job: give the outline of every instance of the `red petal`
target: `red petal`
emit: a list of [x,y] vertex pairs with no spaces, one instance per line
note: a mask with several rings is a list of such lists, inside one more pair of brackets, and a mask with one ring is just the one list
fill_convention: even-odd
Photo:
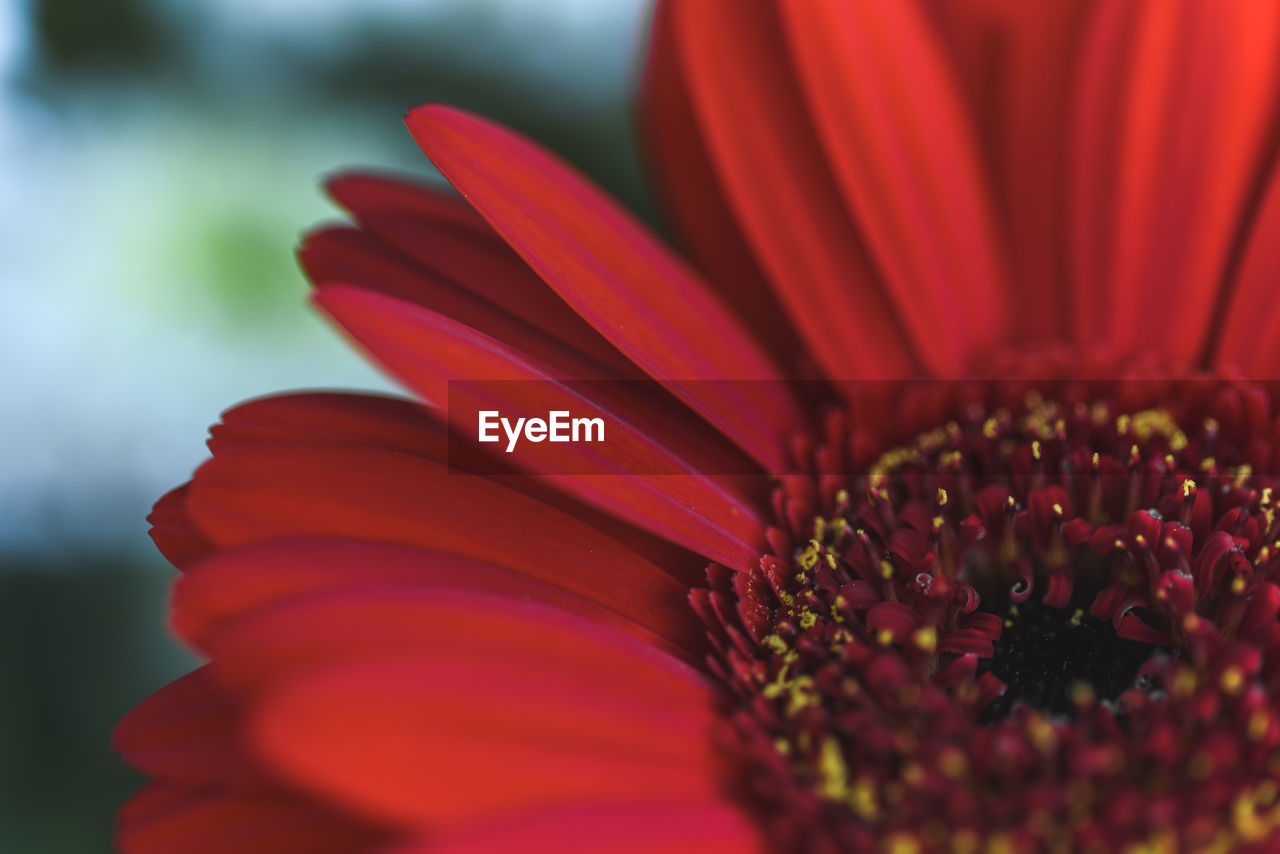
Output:
[[386,854],[508,854],[513,851],[552,852],[559,854],[759,854],[765,850],[757,830],[738,808],[716,804],[643,803],[608,806],[589,804],[548,809],[458,829],[438,837],[392,849]]
[[1076,106],[1074,235],[1076,244],[1077,334],[1081,340],[1109,342],[1119,353],[1156,351],[1177,364],[1200,359],[1232,249],[1269,143],[1280,84],[1280,5],[1262,0],[1224,4],[1172,3],[1120,3],[1099,5],[1085,51],[1080,96]]
[[815,368],[807,362],[803,344],[755,259],[718,182],[711,157],[697,124],[681,72],[673,28],[674,18],[670,3],[659,3],[655,9],[645,77],[640,96],[640,122],[647,162],[663,204],[665,218],[695,262],[735,310],[747,321],[756,337],[769,348],[776,362],[792,375],[809,377]]
[[[533,661],[537,650],[550,650],[557,658],[530,666],[559,668],[620,666],[618,679],[637,679],[628,690],[651,692],[675,690],[678,695],[705,698],[702,678],[693,668],[623,632],[576,616],[552,605],[491,594],[384,582],[380,585],[302,593],[244,615],[213,638],[213,670],[220,684],[238,694],[258,694],[284,679],[318,665],[388,657],[433,660],[506,661],[513,657]],[[593,648],[568,653],[561,647],[593,643]],[[627,677],[627,661],[633,661],[639,670]]]
[[[327,186],[332,196],[352,213],[361,226],[427,270],[476,295],[511,316],[518,317],[562,343],[571,346],[623,376],[643,377],[643,373],[606,341],[531,270],[470,206],[457,197],[422,186],[371,175],[350,174],[331,179]],[[335,278],[321,275],[316,280]]]
[[201,468],[193,481],[189,506],[194,519],[222,548],[299,537],[346,538],[412,546],[493,564],[563,588],[656,629],[660,635],[688,641],[692,618],[683,600],[687,587],[608,537],[560,511],[487,480],[448,472],[443,467],[417,458],[376,449],[335,446],[266,446],[231,447]]
[[1280,378],[1280,301],[1277,297],[1280,280],[1280,169],[1273,170],[1260,210],[1251,227],[1237,281],[1230,295],[1230,302],[1218,337],[1217,364],[1242,370],[1250,377],[1270,379]]
[[223,413],[221,423],[212,427],[210,445],[215,454],[228,444],[295,443],[344,444],[371,446],[443,462],[448,460],[447,436],[441,423],[431,416],[431,410],[415,401],[369,394],[322,392],[303,392],[262,398],[241,404]]
[[[681,429],[678,408],[666,419],[639,397],[603,403],[586,399],[578,390],[553,380],[545,369],[500,344],[437,314],[367,292],[335,286],[318,290],[314,299],[413,388],[430,397],[443,395],[447,377],[480,378],[496,382],[454,385],[457,427],[469,434],[474,428],[474,413],[480,410],[532,412],[556,410],[597,413],[611,426],[608,443],[539,444],[536,457],[527,453],[518,461],[540,465],[536,471],[563,490],[628,521],[731,567],[749,565],[758,555],[764,532],[753,504],[708,477],[683,472],[732,471],[713,445],[691,448],[689,431]],[[616,409],[617,404],[629,404],[625,413]],[[684,451],[706,454],[684,457]]]
[[765,3],[700,2],[671,4],[676,45],[699,125],[728,198],[751,245],[813,353],[829,376],[839,379],[912,376],[917,373],[911,347],[893,309],[883,295],[812,129],[773,13]]
[[546,609],[490,598],[446,594],[418,596],[394,592],[388,595],[312,596],[240,623],[220,639],[215,662],[221,679],[258,694],[252,730],[261,756],[294,783],[384,820],[421,826],[479,817],[510,809],[589,800],[606,803],[648,798],[703,800],[715,797],[717,760],[709,734],[714,721],[708,688],[687,668],[622,634]]
[[[764,465],[778,471],[783,467],[786,435],[803,421],[772,363],[709,288],[653,238],[642,226],[562,162],[508,131],[460,111],[435,105],[414,109],[407,118],[408,127],[431,160],[491,224],[568,303],[614,345]],[[759,380],[755,400],[744,397],[741,386],[724,380]],[[683,385],[680,380],[713,381]]]
[[216,635],[244,615],[295,597],[317,592],[358,591],[387,585],[432,590],[464,590],[545,603],[619,629],[698,664],[697,653],[703,652],[703,626],[686,608],[672,606],[670,586],[660,581],[661,590],[648,590],[640,582],[620,591],[594,577],[580,577],[573,566],[545,573],[551,583],[478,561],[408,547],[352,540],[318,539],[263,543],[234,549],[194,565],[175,585],[172,622],[177,632],[200,648],[209,649]]
[[240,716],[233,703],[212,681],[207,668],[200,668],[168,685],[146,699],[117,725],[112,738],[112,748],[123,755],[130,765],[147,775],[190,784],[261,785],[265,777],[243,749],[240,739]]
[[483,230],[488,227],[483,218],[468,205],[444,187],[428,184],[413,176],[365,172],[345,172],[328,177],[324,183],[326,191],[333,200],[357,217],[363,214],[388,213],[419,215],[456,227]]
[[213,552],[216,548],[192,524],[186,513],[185,506],[188,486],[184,485],[169,491],[157,501],[147,519],[151,525],[150,536],[163,556],[175,567],[181,569],[198,559]]
[[[353,228],[331,228],[309,235],[300,252],[300,261],[309,278],[316,284],[341,283],[355,285],[433,310],[531,355],[547,366],[557,376],[570,379],[613,379],[623,376],[584,353],[574,344],[571,336],[561,338],[533,326],[522,317],[499,308],[468,291],[419,266],[370,234]],[[431,402],[443,406],[444,398],[430,397]]]
[[792,56],[824,150],[895,307],[924,362],[935,374],[954,375],[968,364],[975,351],[993,346],[1005,333],[1005,308],[1009,295],[1005,264],[981,167],[977,143],[955,79],[921,7],[911,2],[849,3],[842,0],[788,0],[780,5]]
[[140,791],[121,811],[116,842],[123,854],[228,854],[354,854],[377,851],[387,842],[384,834],[291,796],[269,792],[232,792],[157,784]]
[[990,174],[998,192],[1017,284],[1009,294],[1015,326],[1010,332],[1020,341],[1064,340],[1068,337],[1071,307],[1068,274],[1066,201],[1068,184],[1069,105],[1077,70],[1074,62],[1091,4],[1074,0],[949,0],[930,4],[957,61],[957,70],[965,83]]
[[[436,411],[412,401],[374,395],[314,392],[282,395],[250,401],[223,413],[221,424],[213,426],[210,446],[216,455],[227,444],[286,443],[313,443],[370,446],[413,455],[466,470],[469,461],[457,459],[458,448],[449,449],[447,435]],[[706,561],[685,550],[569,496],[537,478],[520,475],[511,477],[494,476],[494,480],[561,510],[604,533],[679,578],[694,583],[703,580]]]

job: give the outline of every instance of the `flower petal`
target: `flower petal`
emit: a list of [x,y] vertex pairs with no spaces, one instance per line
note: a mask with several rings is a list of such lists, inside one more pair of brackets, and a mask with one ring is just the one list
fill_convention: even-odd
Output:
[[1010,295],[1004,258],[973,129],[966,114],[958,84],[921,6],[912,2],[846,2],[842,0],[784,0],[780,5],[793,61],[822,146],[894,306],[925,364],[936,374],[954,375],[969,365],[976,350],[988,348],[1006,334],[1006,306]]
[[[433,310],[526,352],[548,366],[556,376],[571,379],[613,379],[625,376],[583,352],[574,342],[572,327],[551,333],[532,324],[519,314],[509,312],[420,266],[371,234],[357,229],[336,227],[310,233],[299,253],[299,260],[309,278],[316,284],[339,282],[358,286]],[[430,398],[432,402],[443,405],[443,399]]]
[[[638,394],[628,398],[616,394],[607,402],[589,400],[576,389],[554,380],[545,369],[499,343],[438,314],[377,295],[335,285],[317,290],[315,300],[408,385],[429,397],[443,395],[450,376],[508,382],[455,384],[454,424],[466,435],[474,431],[476,411],[532,412],[557,410],[598,413],[611,427],[608,443],[567,443],[538,445],[536,472],[558,487],[654,533],[730,566],[751,565],[764,532],[752,501],[733,492],[721,482],[696,472],[733,470],[713,441],[698,441],[679,419],[679,407],[655,410]],[[536,459],[527,453],[517,461],[525,464]]]
[[[458,448],[450,448],[440,412],[411,400],[364,394],[313,392],[280,395],[249,401],[223,413],[221,423],[211,428],[210,446],[216,455],[228,444],[312,443],[369,446],[416,456],[466,472],[471,461],[462,459]],[[705,561],[688,551],[576,499],[538,478],[496,475],[490,479],[558,509],[593,527],[685,582],[699,582],[704,577]]]
[[1274,168],[1258,214],[1252,225],[1238,275],[1217,340],[1216,364],[1242,370],[1249,376],[1261,379],[1280,379],[1280,301],[1277,297],[1280,280],[1280,168]]
[[1201,358],[1220,289],[1256,183],[1270,149],[1280,95],[1280,6],[1264,0],[1222,4],[1129,2],[1098,5],[1083,57],[1082,78],[1075,112],[1073,234],[1075,239],[1076,333],[1079,341],[1111,343],[1118,353],[1158,352],[1174,363],[1189,364]]
[[388,840],[384,834],[295,797],[269,791],[230,791],[159,784],[153,784],[136,794],[122,809],[117,829],[117,845],[122,854],[223,854],[233,851],[237,854],[356,854],[380,850]]
[[687,588],[665,572],[599,532],[560,511],[485,479],[449,473],[444,467],[418,458],[377,449],[331,445],[287,446],[267,445],[229,448],[199,469],[193,481],[188,505],[194,521],[222,548],[293,538],[344,538],[410,546],[492,564],[563,588],[655,629],[658,634],[689,643],[695,621],[683,603]]
[[1010,331],[1016,343],[1068,340],[1071,314],[1066,209],[1068,184],[1069,105],[1077,70],[1075,61],[1088,13],[1095,4],[1073,0],[951,0],[929,4],[956,62],[956,70],[965,86],[999,204],[1017,285],[1007,293],[1016,323]]
[[352,214],[361,227],[431,272],[472,293],[507,313],[520,318],[564,344],[569,344],[623,376],[643,377],[643,373],[613,347],[543,282],[470,206],[456,196],[405,181],[363,174],[347,174],[328,181],[329,193]]
[[704,649],[703,627],[688,609],[672,605],[670,585],[658,584],[659,590],[648,590],[638,583],[617,591],[594,575],[582,577],[575,566],[560,567],[542,580],[475,560],[398,545],[326,538],[266,542],[237,548],[197,563],[175,584],[171,620],[176,631],[199,648],[209,650],[218,634],[244,615],[297,596],[334,591],[358,592],[387,585],[425,590],[466,590],[529,601],[538,601],[624,631],[701,667],[698,655]]
[[506,854],[513,851],[552,852],[559,854],[759,854],[765,850],[756,829],[738,808],[723,804],[631,803],[607,806],[589,804],[569,806],[504,817],[389,850],[386,854]]
[[225,446],[283,442],[296,443],[344,444],[373,447],[409,454],[442,463],[448,460],[448,439],[442,424],[432,416],[429,408],[413,400],[380,395],[343,392],[301,392],[260,398],[240,404],[224,412],[219,423],[211,428],[210,446],[216,455]]
[[382,820],[419,827],[472,819],[519,808],[583,801],[614,803],[648,798],[705,801],[717,796],[718,759],[709,735],[714,720],[708,687],[689,669],[629,637],[549,609],[480,596],[390,593],[384,596],[309,596],[240,623],[220,639],[215,662],[220,678],[252,696],[254,741],[265,762],[295,784]]
[[[630,216],[562,162],[510,132],[458,110],[431,104],[411,111],[406,121],[416,140],[440,170],[547,283],[609,341],[767,468],[781,468],[789,432],[804,423],[776,368],[712,291]],[[760,380],[755,401],[743,397],[740,386],[724,380]],[[713,381],[681,385],[680,380]]]
[[834,379],[902,377],[918,374],[911,344],[892,306],[885,298],[813,132],[779,31],[780,21],[766,3],[702,2],[672,4],[674,39],[697,119],[722,185],[745,234],[793,320],[826,373]]
[[788,375],[809,378],[816,371],[798,334],[755,259],[720,185],[707,147],[698,128],[680,68],[673,27],[674,17],[670,3],[657,3],[654,12],[646,71],[640,94],[639,115],[644,153],[662,205],[664,218],[694,262],[743,319]]
[[122,754],[132,767],[150,776],[183,783],[252,787],[262,785],[265,778],[253,759],[244,751],[239,732],[240,717],[234,703],[211,679],[207,667],[202,667],[171,683],[147,698],[117,725],[112,737],[112,749]]
[[212,552],[216,548],[191,523],[185,509],[187,486],[183,485],[168,492],[157,501],[147,519],[151,526],[150,536],[163,556],[178,569],[182,569],[194,561]]

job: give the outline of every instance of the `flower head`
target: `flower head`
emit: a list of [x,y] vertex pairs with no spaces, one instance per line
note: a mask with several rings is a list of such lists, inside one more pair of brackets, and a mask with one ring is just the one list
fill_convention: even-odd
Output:
[[[648,147],[684,261],[564,163],[505,129],[442,105],[411,110],[408,128],[463,201],[388,176],[346,175],[328,187],[355,223],[314,232],[300,251],[318,306],[421,401],[323,392],[261,399],[230,410],[212,433],[213,458],[155,507],[153,537],[178,568],[173,625],[210,663],[148,699],[117,729],[117,747],[154,781],[123,810],[119,832],[124,851],[620,851],[1271,851],[1280,835],[1280,527],[1276,522],[1280,427],[1268,382],[1280,361],[1280,180],[1275,177],[1280,8],[1271,3],[780,2],[740,4],[707,0],[659,6],[642,110]],[[524,477],[459,473],[447,437],[465,407],[449,406],[449,380],[501,380],[464,401],[544,410],[580,403],[607,414],[622,442],[568,447]]]

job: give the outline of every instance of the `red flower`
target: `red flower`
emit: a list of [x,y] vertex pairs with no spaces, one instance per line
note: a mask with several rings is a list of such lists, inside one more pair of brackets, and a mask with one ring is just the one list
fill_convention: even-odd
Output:
[[[569,168],[514,134],[457,110],[431,105],[409,113],[408,128],[467,203],[395,179],[349,174],[329,186],[356,224],[313,233],[300,253],[320,308],[426,403],[347,394],[291,394],[235,407],[212,432],[213,459],[155,507],[153,538],[179,569],[172,624],[210,663],[151,697],[118,727],[116,747],[154,781],[123,810],[118,839],[125,852],[753,851],[1272,851],[1280,837],[1280,534],[1274,506],[1280,427],[1268,384],[1226,376],[1271,377],[1280,361],[1280,180],[1275,169],[1280,73],[1280,6],[1270,2],[777,2],[666,3],[657,18],[642,118],[660,189],[691,267]],[[626,443],[570,448],[598,471],[694,473],[506,476],[450,473],[442,412],[449,379],[538,380],[538,393],[607,411]],[[592,396],[574,381],[648,378],[666,392]],[[746,460],[758,478],[712,476],[724,459]]]

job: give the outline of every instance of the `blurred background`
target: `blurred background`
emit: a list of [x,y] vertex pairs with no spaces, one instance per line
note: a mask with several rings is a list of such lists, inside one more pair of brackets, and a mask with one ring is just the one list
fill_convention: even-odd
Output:
[[443,100],[501,120],[561,152],[643,216],[649,217],[629,122],[635,67],[647,16],[646,0],[6,0],[0,11],[0,402],[0,852],[108,852],[115,810],[140,781],[107,749],[111,726],[137,702],[196,663],[166,632],[164,611],[172,570],[150,545],[144,520],[151,503],[205,459],[205,432],[221,411],[244,398],[295,388],[390,388],[305,304],[306,286],[292,258],[301,230],[337,215],[318,190],[320,178],[344,166],[361,165],[431,173],[400,121],[408,106]]

